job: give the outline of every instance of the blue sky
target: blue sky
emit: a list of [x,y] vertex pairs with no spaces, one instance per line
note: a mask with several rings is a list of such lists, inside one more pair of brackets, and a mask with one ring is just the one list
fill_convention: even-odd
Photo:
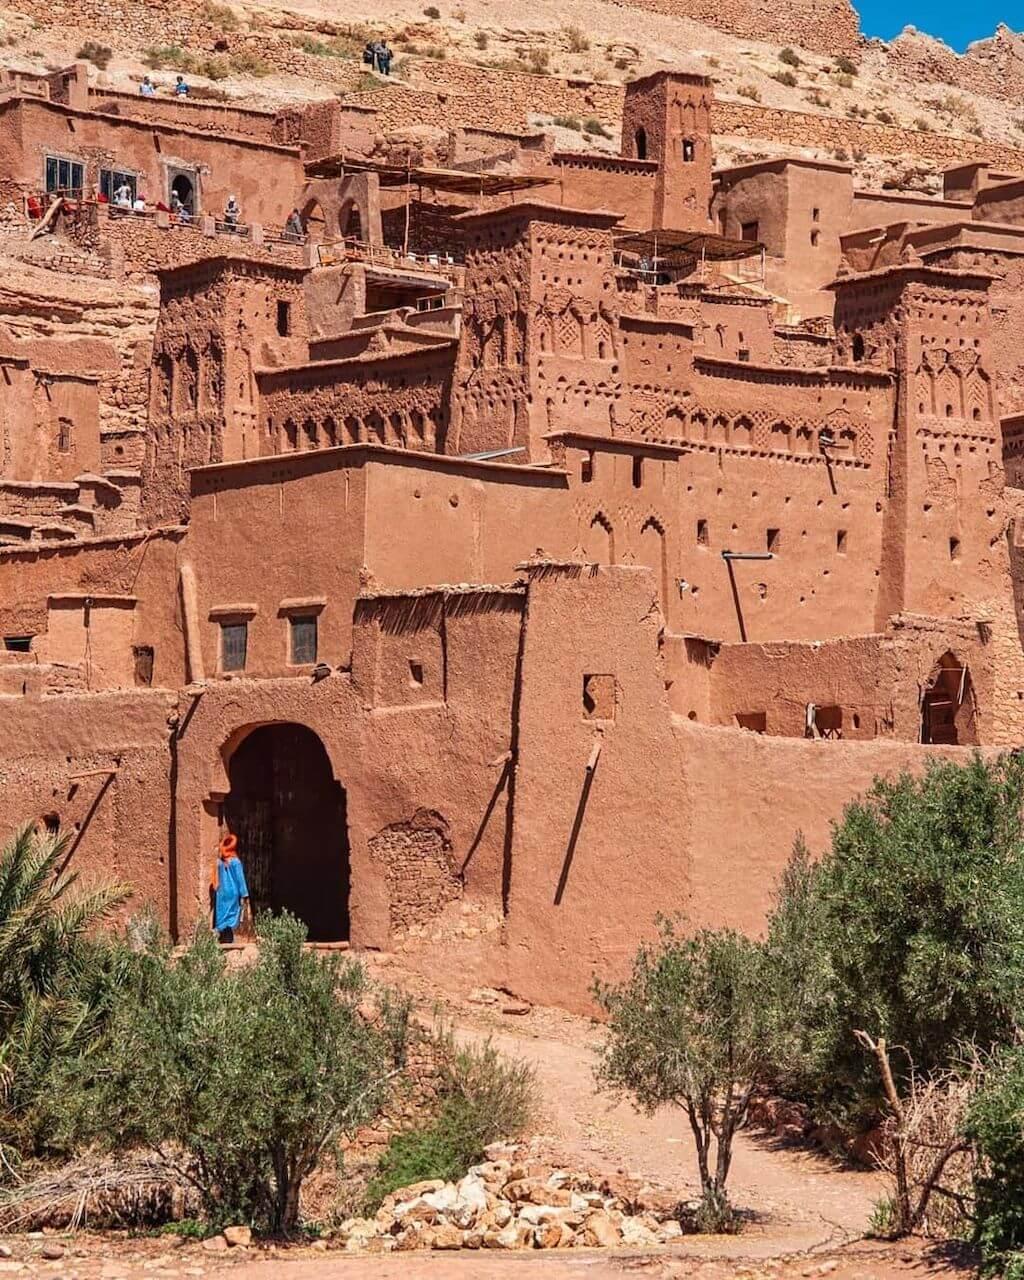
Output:
[[1000,21],[1016,29],[1024,28],[1024,16],[1021,12],[1018,0],[944,0],[852,0],[861,15],[862,29],[866,35],[889,39],[896,35],[908,24],[944,40],[960,52],[973,40],[991,35]]

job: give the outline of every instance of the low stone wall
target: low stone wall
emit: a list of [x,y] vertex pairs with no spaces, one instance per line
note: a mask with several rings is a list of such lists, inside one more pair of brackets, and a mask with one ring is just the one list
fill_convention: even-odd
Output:
[[[624,86],[492,69],[449,61],[413,60],[412,78],[415,88],[403,91],[396,86],[346,95],[344,102],[376,110],[376,128],[383,132],[419,124],[448,129],[485,118],[492,129],[513,130],[522,129],[530,113],[593,117],[614,128],[620,127],[624,100]],[[905,156],[939,167],[980,159],[1024,172],[1024,150],[980,139],[906,129],[834,116],[718,100],[712,110],[713,133],[800,148],[808,147],[884,156]]]

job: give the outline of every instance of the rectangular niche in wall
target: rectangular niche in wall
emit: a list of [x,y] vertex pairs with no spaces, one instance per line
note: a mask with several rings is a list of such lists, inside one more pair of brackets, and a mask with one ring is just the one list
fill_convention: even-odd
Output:
[[615,676],[610,674],[584,674],[582,695],[584,720],[593,720],[614,721],[616,705]]

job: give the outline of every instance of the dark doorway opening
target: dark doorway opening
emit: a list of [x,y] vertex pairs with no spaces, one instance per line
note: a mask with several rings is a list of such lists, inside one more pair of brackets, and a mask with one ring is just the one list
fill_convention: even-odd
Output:
[[967,745],[977,744],[975,696],[969,670],[951,651],[941,657],[933,670],[922,697],[921,742],[926,744]]
[[195,199],[195,189],[194,182],[191,176],[182,172],[178,172],[172,178],[170,185],[170,194],[176,196],[184,208],[192,215],[196,214]]
[[227,828],[237,836],[254,914],[268,910],[277,913],[288,911],[306,924],[310,941],[329,942],[349,939],[350,858],[345,791],[334,779],[329,759],[319,736],[303,725],[285,723],[262,726],[252,731],[236,749],[229,763],[230,792],[223,808]]

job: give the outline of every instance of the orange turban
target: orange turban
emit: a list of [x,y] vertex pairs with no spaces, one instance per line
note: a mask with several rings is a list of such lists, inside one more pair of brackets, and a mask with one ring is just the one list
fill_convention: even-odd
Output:
[[219,887],[219,869],[221,860],[226,862],[237,855],[238,842],[236,834],[228,833],[220,839],[218,851],[219,856],[214,865],[211,877],[211,887],[215,893]]

